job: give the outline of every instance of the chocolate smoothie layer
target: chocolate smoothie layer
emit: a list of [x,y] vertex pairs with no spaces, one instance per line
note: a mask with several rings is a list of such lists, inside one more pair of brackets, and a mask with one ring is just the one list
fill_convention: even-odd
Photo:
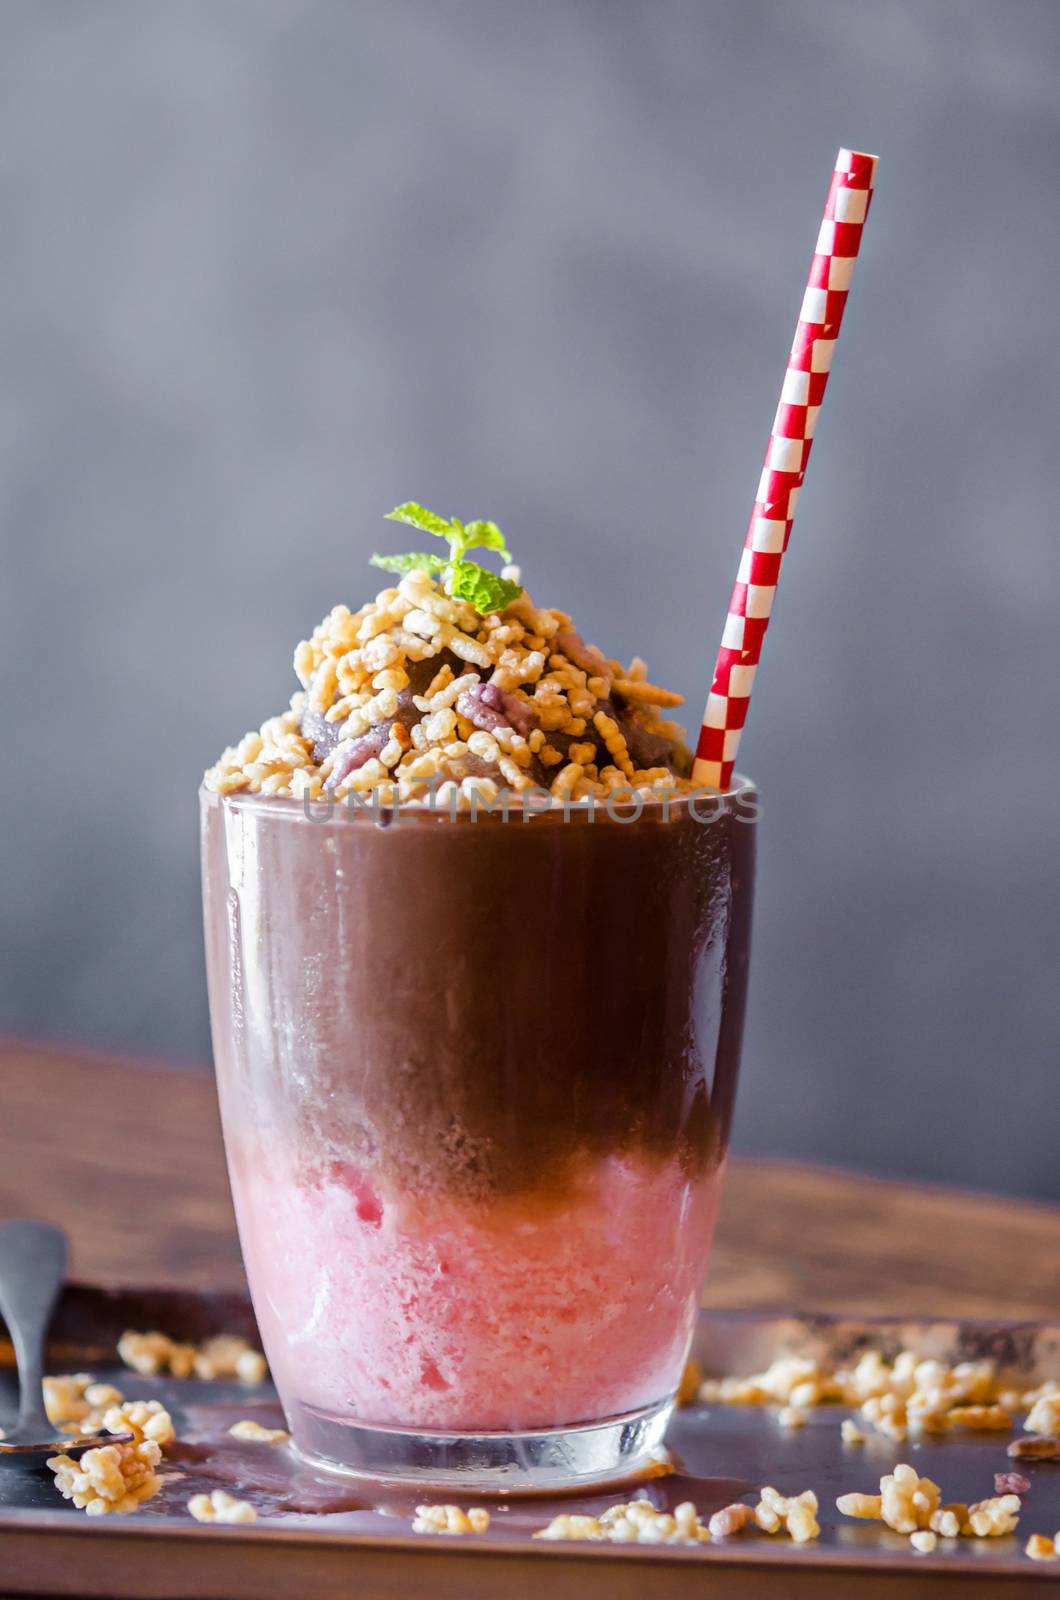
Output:
[[204,873],[209,971],[216,1040],[234,1059],[219,1062],[221,1079],[240,1086],[263,1150],[277,1130],[294,1135],[307,1182],[347,1167],[371,1192],[478,1199],[532,1192],[562,1200],[588,1158],[610,1155],[680,1162],[692,1176],[720,1162],[727,1144],[739,1057],[746,987],[755,827],[753,790],[731,794],[718,820],[697,823],[686,804],[647,805],[638,821],[553,813],[522,821],[406,812],[387,828],[337,806],[330,819],[309,820],[298,802],[243,795],[204,795]]

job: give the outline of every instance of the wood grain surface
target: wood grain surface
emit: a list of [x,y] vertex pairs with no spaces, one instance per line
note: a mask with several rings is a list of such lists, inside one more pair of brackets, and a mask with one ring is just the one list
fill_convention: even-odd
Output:
[[[201,1069],[168,1067],[10,1041],[0,1044],[0,1217],[35,1215],[63,1225],[72,1238],[74,1271],[80,1279],[104,1283],[230,1288],[243,1281],[227,1185],[212,1077]],[[1060,1209],[995,1197],[881,1181],[857,1175],[772,1161],[733,1161],[705,1301],[713,1307],[850,1311],[855,1313],[1003,1317],[1060,1317]]]

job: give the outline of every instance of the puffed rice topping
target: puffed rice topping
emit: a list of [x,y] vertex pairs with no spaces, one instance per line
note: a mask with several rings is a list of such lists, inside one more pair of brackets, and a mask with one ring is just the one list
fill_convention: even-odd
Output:
[[686,787],[691,758],[681,729],[661,715],[681,703],[682,696],[651,684],[639,657],[626,667],[583,641],[564,611],[537,607],[524,591],[501,611],[482,616],[465,600],[452,598],[430,572],[416,568],[355,612],[337,605],[294,653],[294,670],[302,686],[285,710],[230,747],[204,777],[206,789],[221,794],[249,793],[311,800],[379,792],[385,803],[442,802],[446,783],[460,804],[495,800],[500,790],[537,790],[572,801]]

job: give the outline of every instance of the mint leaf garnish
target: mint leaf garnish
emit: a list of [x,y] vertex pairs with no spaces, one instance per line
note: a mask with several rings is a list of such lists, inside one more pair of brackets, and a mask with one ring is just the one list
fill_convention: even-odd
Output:
[[467,601],[482,615],[501,610],[523,593],[521,586],[466,558],[466,551],[473,549],[496,551],[506,563],[512,560],[503,532],[495,522],[478,518],[466,524],[455,518],[446,520],[416,502],[404,502],[387,514],[387,518],[413,527],[445,540],[449,546],[448,558],[430,554],[408,553],[391,556],[373,554],[371,562],[387,571],[405,573],[418,569],[444,573],[444,587],[451,596]]
[[455,598],[467,601],[482,615],[498,612],[522,594],[522,587],[471,561],[461,560],[451,564],[447,573],[446,584],[447,592]]
[[408,553],[389,555],[375,553],[370,558],[370,563],[386,571],[404,574],[414,570],[424,568],[430,571],[441,572],[449,565],[444,556],[428,553]]
[[443,538],[449,539],[453,531],[452,523],[438,516],[416,502],[404,502],[386,515],[386,520],[394,520]]
[[503,533],[494,521],[476,520],[465,524],[463,550],[481,548],[497,551],[507,563],[511,558]]

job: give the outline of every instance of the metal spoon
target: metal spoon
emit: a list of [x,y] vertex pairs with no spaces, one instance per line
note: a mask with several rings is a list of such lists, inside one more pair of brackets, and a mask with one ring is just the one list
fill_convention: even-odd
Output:
[[43,1368],[45,1337],[65,1275],[67,1260],[66,1236],[57,1228],[42,1222],[18,1220],[0,1224],[0,1313],[13,1344],[20,1385],[20,1402],[17,1422],[0,1441],[0,1457],[81,1452],[89,1447],[126,1441],[131,1435],[96,1434],[60,1435],[49,1420],[43,1402]]

